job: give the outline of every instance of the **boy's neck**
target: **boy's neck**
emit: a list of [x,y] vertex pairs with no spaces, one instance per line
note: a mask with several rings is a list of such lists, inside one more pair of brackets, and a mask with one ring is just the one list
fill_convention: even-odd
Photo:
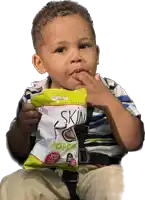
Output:
[[55,82],[53,81],[52,80],[49,76],[48,78],[48,88],[53,88],[60,89],[60,88],[68,90],[68,89],[62,87]]
[[62,88],[60,86],[52,82],[50,85],[50,88],[58,88],[56,89]]

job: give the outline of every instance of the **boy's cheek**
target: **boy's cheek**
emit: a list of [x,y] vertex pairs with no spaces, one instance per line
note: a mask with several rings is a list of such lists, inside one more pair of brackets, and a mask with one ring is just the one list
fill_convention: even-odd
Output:
[[92,73],[89,73],[93,76],[97,75],[96,74],[97,67],[97,63],[95,62],[93,63],[92,64],[90,68],[90,72]]

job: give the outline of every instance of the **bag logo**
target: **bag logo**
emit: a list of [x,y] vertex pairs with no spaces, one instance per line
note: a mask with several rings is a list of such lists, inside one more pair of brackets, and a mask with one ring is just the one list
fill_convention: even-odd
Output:
[[53,164],[57,162],[60,158],[60,154],[56,152],[51,152],[53,153],[48,154],[45,159],[45,163],[48,164]]
[[62,133],[62,137],[63,137],[65,141],[70,142],[76,141],[76,136],[73,128],[72,127],[68,129],[65,129]]

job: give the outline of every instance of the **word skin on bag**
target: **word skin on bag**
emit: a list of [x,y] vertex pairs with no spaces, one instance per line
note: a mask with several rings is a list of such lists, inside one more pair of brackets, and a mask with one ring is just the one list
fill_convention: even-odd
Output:
[[61,116],[65,121],[66,124],[71,124],[69,123],[75,124],[79,124],[84,122],[85,120],[85,115],[82,111],[82,109],[81,111],[78,107],[78,109],[73,111],[71,110],[65,111],[67,110],[61,111]]
[[77,146],[77,144],[69,144],[71,143],[68,144],[60,142],[58,142],[54,141],[51,146],[55,149],[58,150],[66,150],[75,149]]
[[[75,124],[80,124],[84,123],[86,119],[86,115],[85,111],[83,112],[81,108],[80,110],[79,106],[76,110],[64,110],[60,111],[60,115],[63,119],[65,124],[70,124],[70,123],[74,125]],[[39,108],[39,110],[40,112],[45,114],[49,116],[49,110],[48,108],[50,107],[45,107],[47,106]],[[60,123],[59,122],[58,120],[56,124]]]

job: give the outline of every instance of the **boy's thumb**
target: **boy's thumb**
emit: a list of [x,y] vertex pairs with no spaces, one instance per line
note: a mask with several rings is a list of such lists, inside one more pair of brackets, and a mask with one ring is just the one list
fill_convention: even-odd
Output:
[[100,74],[98,72],[95,76],[96,81],[97,80],[100,80]]

